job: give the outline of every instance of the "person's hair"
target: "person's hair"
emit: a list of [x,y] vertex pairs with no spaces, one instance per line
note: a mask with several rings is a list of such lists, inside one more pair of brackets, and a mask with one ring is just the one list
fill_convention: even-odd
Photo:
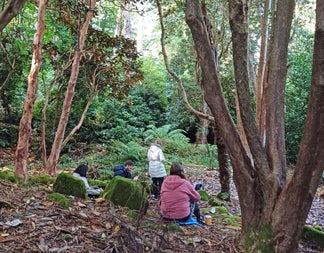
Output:
[[158,138],[155,140],[155,144],[162,146],[162,142],[160,138]]
[[125,166],[128,166],[126,165],[130,166],[134,166],[134,162],[132,160],[128,160],[125,162]]
[[181,162],[173,162],[170,169],[170,175],[177,175],[184,179],[186,179],[184,172],[184,170]]
[[80,176],[85,177],[86,177],[86,174],[88,170],[88,166],[83,164],[81,165],[79,165],[74,171],[74,173],[78,173]]

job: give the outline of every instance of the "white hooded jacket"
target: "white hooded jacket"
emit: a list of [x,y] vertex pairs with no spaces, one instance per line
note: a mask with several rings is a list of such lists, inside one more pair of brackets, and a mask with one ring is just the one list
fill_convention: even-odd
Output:
[[149,173],[151,178],[156,178],[165,177],[166,175],[166,171],[163,163],[165,160],[165,158],[160,145],[156,144],[151,144],[151,145],[148,151],[147,155],[149,162]]

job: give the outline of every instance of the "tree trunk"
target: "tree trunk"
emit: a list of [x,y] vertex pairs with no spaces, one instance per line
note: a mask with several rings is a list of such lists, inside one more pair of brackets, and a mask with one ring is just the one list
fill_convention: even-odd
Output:
[[48,174],[52,176],[56,176],[56,165],[57,165],[62,147],[63,138],[64,138],[65,131],[68,121],[76,84],[77,79],[79,71],[80,61],[82,56],[82,52],[85,42],[87,35],[88,28],[91,20],[94,14],[94,8],[96,4],[95,0],[90,2],[91,5],[87,11],[85,21],[81,27],[79,34],[77,48],[73,60],[70,78],[68,84],[61,115],[52,147],[50,155],[48,158],[46,168]]
[[[233,178],[237,188],[242,212],[242,233],[241,241],[246,252],[263,252],[267,251],[286,252],[296,252],[302,226],[305,222],[310,205],[320,178],[324,157],[323,98],[323,75],[320,71],[323,67],[323,41],[323,28],[318,24],[317,39],[314,50],[320,54],[314,61],[314,67],[313,76],[318,75],[313,81],[317,86],[313,87],[311,99],[314,105],[310,105],[309,117],[306,126],[296,171],[290,183],[285,183],[286,168],[284,143],[283,118],[284,87],[286,76],[287,51],[289,34],[294,6],[294,1],[288,0],[278,1],[274,21],[272,25],[271,49],[269,53],[266,97],[267,115],[266,126],[267,132],[266,145],[264,149],[256,125],[250,100],[248,65],[248,35],[247,2],[240,0],[230,0],[230,22],[232,34],[234,69],[239,106],[243,127],[252,156],[253,160],[249,159],[226,107],[218,77],[215,60],[210,49],[210,43],[198,0],[186,0],[186,21],[192,33],[199,63],[202,69],[205,98],[212,112],[232,161],[233,169]],[[318,0],[318,14],[323,25],[323,3]]]
[[9,2],[0,14],[0,38],[1,36],[2,31],[7,24],[16,16],[23,7],[26,1],[27,0],[10,0]]
[[[214,121],[214,135],[215,143],[217,146],[217,156],[219,167],[219,178],[221,186],[221,192],[217,196],[221,199],[229,201],[230,199],[230,174],[228,156],[224,142],[224,141],[220,132],[219,127],[216,121]],[[216,46],[212,29],[212,25],[207,14],[206,3],[203,3],[201,9],[207,31],[211,49],[214,55],[216,70],[219,74],[218,67],[217,46]],[[204,78],[201,79],[205,80]]]
[[294,174],[289,183],[286,184],[279,199],[273,214],[273,233],[276,235],[274,243],[277,252],[294,252],[296,245],[291,242],[298,242],[301,235],[302,230],[318,186],[320,182],[323,170],[324,158],[324,59],[324,2],[321,0],[316,0],[316,23],[315,38],[313,58],[312,81],[311,89],[305,126]]
[[[208,142],[207,138],[208,132],[209,121],[206,119],[199,119],[199,128],[197,132],[196,144],[207,144]],[[207,110],[208,106],[203,97],[203,95],[201,101],[202,101],[202,105],[201,112],[205,114],[208,114]]]
[[45,31],[45,22],[46,0],[39,0],[38,17],[38,21],[37,30],[34,38],[33,47],[33,54],[31,67],[30,72],[28,76],[28,85],[26,97],[24,105],[24,109],[22,117],[20,121],[18,140],[15,155],[15,173],[17,176],[27,182],[28,176],[28,167],[29,145],[29,141],[32,129],[31,128],[31,124],[36,96],[38,81],[38,74],[41,66],[42,58],[42,43]]
[[217,146],[217,156],[219,167],[219,179],[221,186],[221,191],[218,195],[219,198],[226,200],[230,200],[230,182],[231,174],[229,166],[229,158],[225,145],[224,140],[221,136],[217,126],[215,123],[214,130],[214,136],[215,142]]
[[255,92],[256,110],[256,119],[259,130],[260,135],[263,143],[265,142],[265,123],[264,92],[266,76],[265,77],[266,71],[266,63],[268,48],[268,44],[269,34],[268,30],[269,22],[269,9],[271,5],[272,0],[265,0],[264,5],[264,11],[263,16],[261,22],[261,37],[260,54],[258,68],[256,86]]
[[[203,83],[203,88],[205,99],[214,117],[216,123],[219,127],[220,134],[224,137],[224,143],[232,161],[233,171],[233,178],[236,183],[243,217],[242,222],[242,229],[246,230],[249,224],[258,223],[260,215],[256,211],[252,212],[248,210],[259,210],[262,199],[262,195],[254,195],[254,190],[259,184],[255,177],[255,172],[251,162],[245,152],[237,131],[230,115],[222,92],[222,88],[220,84],[215,58],[213,54],[204,21],[202,15],[198,0],[186,0],[186,21],[191,31],[195,43],[195,47],[197,54],[197,59],[202,69]],[[247,69],[246,67],[245,74]]]

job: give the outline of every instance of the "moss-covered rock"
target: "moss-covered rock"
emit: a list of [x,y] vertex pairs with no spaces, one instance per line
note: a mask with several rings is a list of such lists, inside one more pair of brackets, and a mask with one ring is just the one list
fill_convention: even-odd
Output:
[[17,183],[19,181],[17,177],[15,175],[13,171],[7,170],[2,170],[4,171],[0,171],[0,178],[4,180],[9,181],[13,183]]
[[62,173],[57,176],[57,177],[55,182],[53,186],[53,191],[59,193],[66,195],[70,195],[81,198],[85,199],[86,197],[86,188],[83,181],[82,180],[77,178],[70,174],[66,173]]
[[210,198],[209,194],[204,190],[198,190],[198,192],[200,195],[201,196],[201,200],[206,201],[208,201]]
[[319,245],[319,246],[324,248],[324,232],[321,231],[314,228],[308,226],[304,226],[303,231],[303,238],[314,242]]
[[114,177],[107,186],[102,194],[104,198],[111,201],[116,205],[125,206],[131,209],[136,210],[143,210],[145,214],[148,207],[148,198],[146,190],[141,183],[126,178],[120,177]]
[[68,208],[70,204],[68,200],[63,194],[57,193],[52,193],[48,195],[46,199],[50,201],[52,201],[59,204],[61,206],[65,209],[67,209]]

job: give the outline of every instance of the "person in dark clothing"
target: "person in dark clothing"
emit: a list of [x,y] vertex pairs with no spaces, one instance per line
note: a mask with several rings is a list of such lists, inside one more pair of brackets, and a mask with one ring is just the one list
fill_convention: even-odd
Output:
[[131,170],[133,169],[134,165],[133,161],[129,160],[123,165],[116,165],[114,168],[114,177],[116,176],[120,176],[125,178],[129,178],[132,179]]

